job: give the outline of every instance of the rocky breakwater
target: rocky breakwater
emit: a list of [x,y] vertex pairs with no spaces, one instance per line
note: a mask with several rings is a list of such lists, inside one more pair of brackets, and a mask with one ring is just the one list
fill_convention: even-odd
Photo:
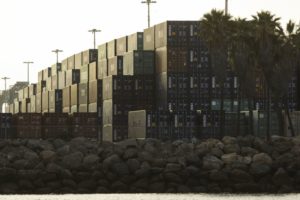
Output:
[[191,192],[198,193],[279,193],[300,192],[300,138],[273,137],[268,143],[261,139],[250,136],[243,137],[225,137],[221,140],[213,139],[191,143],[182,141],[168,142],[163,142],[154,139],[138,140],[128,140],[115,144],[105,142],[101,143],[82,138],[76,138],[70,141],[57,140],[14,140],[0,141],[0,193],[4,194],[11,193],[25,194],[72,193],[141,193],[145,192],[166,193],[187,193]]

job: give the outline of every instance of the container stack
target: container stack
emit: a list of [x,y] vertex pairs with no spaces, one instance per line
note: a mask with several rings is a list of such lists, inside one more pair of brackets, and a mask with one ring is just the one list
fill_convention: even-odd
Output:
[[14,133],[12,125],[12,114],[10,113],[0,113],[0,137],[1,139],[10,138],[14,138]]
[[70,129],[69,115],[66,113],[46,113],[43,115],[43,119],[42,124],[43,124],[42,129],[42,137],[45,138],[64,138],[62,139],[70,138],[70,132],[69,127]]

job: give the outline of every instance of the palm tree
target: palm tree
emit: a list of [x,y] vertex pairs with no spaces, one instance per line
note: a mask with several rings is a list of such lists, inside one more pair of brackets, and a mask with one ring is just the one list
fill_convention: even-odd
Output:
[[[214,9],[209,13],[205,14],[201,22],[201,26],[200,35],[205,43],[206,43],[210,54],[212,71],[216,78],[216,83],[220,85],[221,100],[220,109],[220,115],[222,116],[224,104],[224,84],[226,77],[226,69],[228,65],[228,49],[230,38],[230,33],[231,15],[225,15],[223,11],[218,11]],[[221,136],[223,136],[223,121],[221,117],[220,132]]]
[[275,61],[277,44],[279,39],[283,32],[278,21],[281,18],[277,18],[268,11],[263,11],[257,14],[257,16],[253,16],[253,20],[255,31],[255,40],[254,40],[257,50],[257,54],[256,56],[257,60],[258,68],[261,69],[263,74],[266,81],[267,97],[267,132],[266,130],[267,139],[270,140],[270,109],[271,93],[270,88],[273,77],[272,78],[273,73],[272,72]]
[[[239,18],[240,19],[235,20],[233,28],[232,38],[231,59],[233,66],[233,68],[237,75],[239,79],[238,90],[238,101],[237,122],[241,121],[240,120],[240,101],[242,93],[241,90],[248,98],[249,120],[250,124],[249,129],[249,133],[253,135],[253,100],[255,93],[255,47],[253,42],[254,38],[254,32],[253,25],[251,21],[247,21]],[[239,123],[237,123],[237,133],[239,136],[240,130]]]

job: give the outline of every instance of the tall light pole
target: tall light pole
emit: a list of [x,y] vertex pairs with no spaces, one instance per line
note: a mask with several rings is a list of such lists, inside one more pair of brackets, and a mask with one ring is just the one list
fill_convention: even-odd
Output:
[[29,65],[35,63],[31,61],[25,61],[22,63],[27,64],[27,80],[28,84],[30,84],[29,79]]
[[92,32],[92,33],[94,37],[94,49],[96,49],[96,32],[101,32],[101,30],[93,29],[92,29],[87,32]]
[[225,0],[225,15],[229,14],[228,13],[228,0]]
[[148,7],[148,29],[150,26],[150,4],[154,3],[158,3],[156,1],[148,0],[140,2],[142,3],[146,3]]
[[56,53],[56,63],[58,63],[58,54],[61,52],[63,52],[63,50],[55,49],[56,50],[52,50],[52,52]]
[[6,84],[8,79],[11,79],[8,77],[3,77],[2,79],[4,80],[5,84],[5,90],[6,92],[6,87],[7,85]]

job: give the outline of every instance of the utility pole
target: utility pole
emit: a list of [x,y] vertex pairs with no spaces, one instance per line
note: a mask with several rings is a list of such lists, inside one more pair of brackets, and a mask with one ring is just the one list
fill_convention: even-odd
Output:
[[142,3],[146,3],[148,7],[148,29],[150,26],[150,4],[154,3],[158,3],[156,1],[148,0],[140,2]]
[[101,32],[101,30],[93,29],[92,29],[87,32],[92,32],[92,33],[94,37],[94,49],[96,49],[96,32]]
[[2,78],[5,82],[5,92],[6,90],[6,84],[8,79],[11,79],[8,77],[4,77]]
[[228,0],[225,0],[225,15],[228,15]]
[[27,64],[27,80],[28,84],[30,84],[29,79],[29,65],[35,63],[31,61],[25,61],[22,63]]
[[57,50],[52,50],[52,52],[56,53],[56,63],[60,63],[58,61],[58,54],[61,52],[63,52],[63,50],[55,49]]

